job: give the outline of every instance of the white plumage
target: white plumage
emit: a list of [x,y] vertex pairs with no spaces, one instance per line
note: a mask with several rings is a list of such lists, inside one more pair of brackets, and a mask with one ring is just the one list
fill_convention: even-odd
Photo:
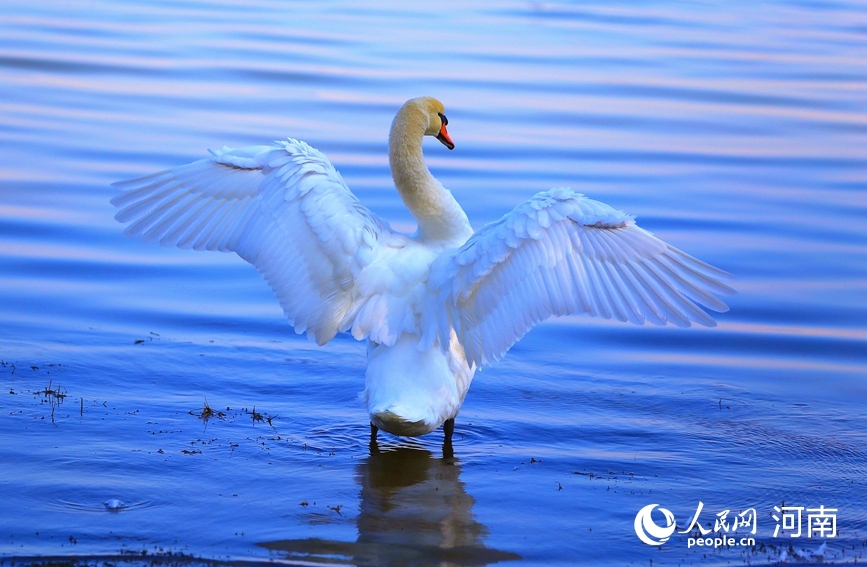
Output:
[[323,345],[343,330],[368,343],[369,361],[365,394],[372,424],[399,435],[421,435],[456,417],[477,367],[497,360],[534,325],[554,315],[583,314],[637,323],[714,326],[714,320],[697,305],[721,312],[728,309],[716,296],[735,293],[722,282],[731,276],[672,247],[637,226],[632,217],[564,187],[544,191],[473,234],[466,216],[451,194],[434,179],[423,162],[421,143],[424,135],[436,136],[451,149],[443,107],[437,100],[425,97],[406,102],[393,121],[388,154],[396,187],[420,226],[416,235],[398,234],[360,203],[324,154],[293,138],[267,146],[216,150],[210,158],[116,185],[124,191],[113,199],[119,221],[131,223],[123,234],[167,246],[235,252],[256,267],[270,285],[293,327]]

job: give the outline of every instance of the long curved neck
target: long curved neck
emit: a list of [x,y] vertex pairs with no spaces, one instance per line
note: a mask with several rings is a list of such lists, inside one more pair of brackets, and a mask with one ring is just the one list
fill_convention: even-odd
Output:
[[404,106],[395,118],[392,124],[389,140],[389,162],[394,183],[404,202],[419,225],[419,238],[426,240],[459,240],[462,244],[472,233],[466,215],[454,198],[432,175],[425,164],[422,151],[422,140],[428,125],[426,116],[414,108]]

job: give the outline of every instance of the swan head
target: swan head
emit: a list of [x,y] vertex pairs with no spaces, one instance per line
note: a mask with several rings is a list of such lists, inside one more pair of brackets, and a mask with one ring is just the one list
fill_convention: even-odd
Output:
[[408,101],[402,106],[395,119],[395,124],[408,129],[410,124],[421,126],[425,135],[435,137],[451,151],[455,146],[446,129],[448,122],[443,104],[433,97],[418,97]]

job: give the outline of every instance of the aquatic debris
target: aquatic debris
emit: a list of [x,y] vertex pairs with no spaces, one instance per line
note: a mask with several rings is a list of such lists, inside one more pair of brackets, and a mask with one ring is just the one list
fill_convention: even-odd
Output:
[[[605,473],[600,473],[576,471],[572,471],[572,474],[584,476],[588,476],[592,481],[593,479],[616,480],[620,479],[625,480],[635,480],[635,473],[623,471],[620,473],[613,471],[608,471]],[[626,475],[622,477],[616,476],[619,475]]]
[[142,343],[153,341],[155,336],[159,339],[160,335],[154,332],[150,332],[150,336],[144,339],[136,339],[134,342],[135,345],[144,344]]
[[103,504],[108,511],[113,512],[118,512],[123,509],[127,508],[127,505],[122,501],[118,499],[108,499]]
[[198,449],[190,450],[185,449],[180,452],[187,455],[202,454],[202,451]]
[[55,424],[55,409],[62,403],[64,398],[67,397],[67,390],[61,386],[53,387],[53,381],[49,380],[49,385],[44,388],[44,390],[38,391],[35,393],[45,397],[42,403],[48,402],[51,408],[51,422]]
[[196,413],[195,410],[189,412],[189,414],[200,418],[207,422],[210,418],[215,417],[220,418],[224,418],[227,416],[224,412],[215,410],[210,407],[206,397],[204,399],[204,407],[197,411],[200,413]]
[[[250,413],[252,421],[254,425],[258,422],[267,422],[270,427],[276,431],[276,427],[273,425],[272,421],[280,416],[276,415],[270,416],[266,413],[262,413],[257,411],[255,405]],[[245,407],[243,411],[248,411]]]
[[52,388],[54,382],[50,380],[49,384],[44,390],[37,392],[45,397],[49,397],[53,396],[60,399],[67,397],[66,389],[61,386],[55,387],[57,388]]

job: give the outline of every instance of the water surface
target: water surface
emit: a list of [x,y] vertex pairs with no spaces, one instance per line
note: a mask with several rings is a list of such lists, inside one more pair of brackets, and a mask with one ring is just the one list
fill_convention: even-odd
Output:
[[[210,558],[395,564],[690,564],[769,563],[798,554],[810,563],[824,538],[774,537],[773,506],[835,507],[839,534],[828,542],[825,562],[860,559],[867,536],[867,196],[867,10],[862,3],[768,2],[757,4],[489,2],[436,3],[118,2],[6,2],[0,17],[0,556],[93,555],[170,551]],[[365,346],[341,335],[322,349],[295,335],[261,277],[236,256],[165,249],[124,239],[110,204],[111,182],[199,160],[209,148],[261,144],[292,135],[327,153],[359,198],[398,229],[413,231],[413,222],[390,183],[386,132],[401,102],[418,95],[434,95],[446,104],[454,152],[431,140],[424,151],[432,169],[480,228],[539,191],[565,184],[632,214],[658,237],[737,276],[735,296],[714,330],[641,327],[576,317],[548,322],[531,332],[498,364],[478,374],[457,423],[454,455],[442,455],[441,432],[411,440],[382,435],[378,447],[369,447],[366,413],[356,396],[363,387]],[[639,542],[632,525],[639,508],[658,502],[685,529],[701,500],[705,524],[722,511],[757,510],[756,547],[688,548],[685,533],[656,548]],[[120,499],[126,507],[107,511],[108,499]],[[221,415],[199,417],[206,403]]]

